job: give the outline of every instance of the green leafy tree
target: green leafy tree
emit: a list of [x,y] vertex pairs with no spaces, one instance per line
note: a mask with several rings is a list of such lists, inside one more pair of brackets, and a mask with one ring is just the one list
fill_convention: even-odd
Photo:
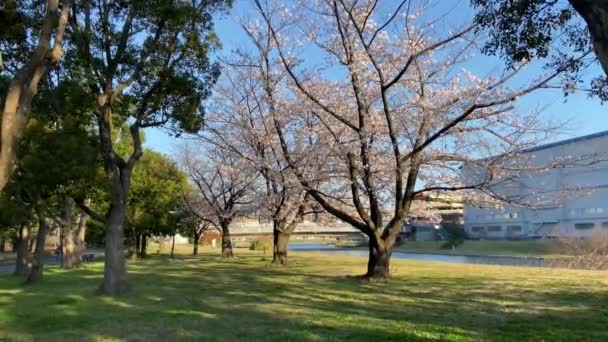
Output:
[[[510,0],[471,0],[472,5],[477,9],[476,21],[481,27],[489,29],[490,38],[485,47],[485,52],[502,56],[510,64],[537,58],[547,59],[547,65],[554,68],[569,71],[569,77],[564,84],[567,92],[579,87],[581,81],[581,71],[598,60],[606,75],[608,72],[608,1],[586,0],[571,0],[565,1],[543,0],[514,1]],[[600,75],[591,81],[591,93],[598,96],[602,101],[608,100],[608,76]],[[589,54],[595,51],[595,57]]]
[[[95,177],[95,166],[98,162],[96,150],[90,139],[89,133],[83,128],[67,126],[61,127],[56,122],[52,125],[42,120],[32,120],[26,130],[20,145],[20,156],[17,163],[17,169],[13,179],[13,183],[33,205],[39,225],[36,241],[36,249],[34,255],[34,261],[28,277],[28,282],[36,282],[42,280],[44,249],[49,228],[48,223],[50,218],[57,217],[61,224],[70,226],[71,212],[71,193],[80,187],[86,181]],[[58,209],[58,215],[48,215],[49,203]]]
[[[128,287],[124,248],[124,224],[127,212],[133,169],[143,153],[140,129],[147,127],[166,126],[177,132],[195,132],[202,127],[204,111],[202,105],[219,73],[219,67],[208,59],[208,53],[218,46],[218,41],[212,30],[211,12],[229,5],[229,1],[213,0],[176,1],[166,0],[142,1],[117,1],[83,0],[74,3],[70,24],[71,33],[69,57],[69,72],[72,77],[84,81],[88,92],[95,97],[95,113],[99,142],[98,146],[103,162],[110,205],[104,215],[89,210],[89,214],[104,222],[106,234],[104,279],[100,289],[103,294],[115,295],[126,291]],[[126,121],[130,123],[130,131],[134,147],[127,157],[119,156],[112,138],[113,127]]]
[[158,152],[147,150],[138,164],[134,169],[129,200],[128,213],[128,236],[135,245],[139,256],[145,256],[147,240],[149,236],[160,236],[175,235],[179,218],[177,214],[181,201],[181,190],[186,181],[186,175],[180,171],[173,161]]
[[11,80],[8,86],[6,94],[0,101],[0,105],[3,109],[0,136],[0,190],[6,185],[13,170],[17,156],[17,148],[31,113],[32,102],[37,94],[40,82],[45,79],[50,69],[58,63],[63,55],[62,45],[70,11],[71,1],[63,1],[59,6],[59,0],[49,0],[45,1],[5,1],[0,11],[0,54],[4,54],[1,65],[2,72],[8,74]]
[[11,194],[5,192],[0,194],[0,252],[6,252],[6,249],[9,242],[13,244],[13,250],[17,241],[17,235],[23,214],[17,204],[14,198],[12,198]]

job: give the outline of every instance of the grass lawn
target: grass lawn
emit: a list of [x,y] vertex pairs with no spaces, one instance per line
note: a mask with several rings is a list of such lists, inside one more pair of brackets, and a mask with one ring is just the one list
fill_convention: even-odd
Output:
[[500,256],[523,257],[554,257],[563,256],[560,249],[558,242],[554,240],[466,240],[463,244],[453,249],[441,249],[442,241],[407,241],[395,248],[395,251],[414,252],[423,252],[462,255],[485,255]]
[[314,253],[292,253],[289,268],[272,266],[256,252],[237,250],[238,259],[222,260],[216,252],[205,248],[199,257],[181,255],[174,260],[162,255],[129,264],[132,291],[124,297],[112,298],[98,296],[93,293],[101,278],[102,264],[90,264],[78,270],[69,271],[52,268],[46,272],[43,285],[22,287],[18,278],[0,274],[0,340],[67,341],[71,340],[114,341],[118,340],[163,341],[179,340],[328,341],[446,340],[451,341],[504,340],[520,341],[525,340],[608,340],[608,274],[601,272],[454,264],[393,260],[394,276],[391,280],[370,283],[345,277],[364,272],[365,259],[331,256]]

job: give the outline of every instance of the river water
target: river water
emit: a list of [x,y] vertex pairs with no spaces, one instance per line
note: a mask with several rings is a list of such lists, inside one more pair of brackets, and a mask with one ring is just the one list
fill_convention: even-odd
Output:
[[[520,258],[510,257],[488,256],[469,256],[451,255],[424,253],[415,253],[394,251],[391,258],[402,259],[408,259],[428,261],[468,264],[481,264],[511,266],[544,267],[545,265],[542,258]],[[368,251],[365,249],[342,247],[331,245],[315,243],[298,243],[289,245],[289,249],[293,251],[314,251],[350,256],[368,257]]]

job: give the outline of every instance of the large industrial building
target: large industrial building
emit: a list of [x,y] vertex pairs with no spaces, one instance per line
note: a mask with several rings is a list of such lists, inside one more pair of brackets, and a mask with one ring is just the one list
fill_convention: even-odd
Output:
[[[555,195],[556,200],[551,204],[544,203],[537,206],[522,206],[508,205],[496,206],[467,203],[464,209],[464,218],[465,230],[471,238],[492,239],[570,236],[588,237],[598,233],[608,233],[608,131],[543,145],[520,153],[538,165],[557,160],[576,160],[577,156],[585,156],[581,162],[568,165],[564,167],[551,168],[542,172],[532,172],[515,186],[505,189],[512,195],[530,196],[540,189],[547,190],[538,192]],[[466,180],[468,171],[465,167],[463,172]]]

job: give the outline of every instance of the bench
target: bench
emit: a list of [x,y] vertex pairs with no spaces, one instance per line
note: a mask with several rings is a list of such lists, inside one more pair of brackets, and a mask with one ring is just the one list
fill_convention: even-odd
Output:
[[95,258],[95,254],[83,254],[81,258],[83,263],[88,262],[93,262]]

